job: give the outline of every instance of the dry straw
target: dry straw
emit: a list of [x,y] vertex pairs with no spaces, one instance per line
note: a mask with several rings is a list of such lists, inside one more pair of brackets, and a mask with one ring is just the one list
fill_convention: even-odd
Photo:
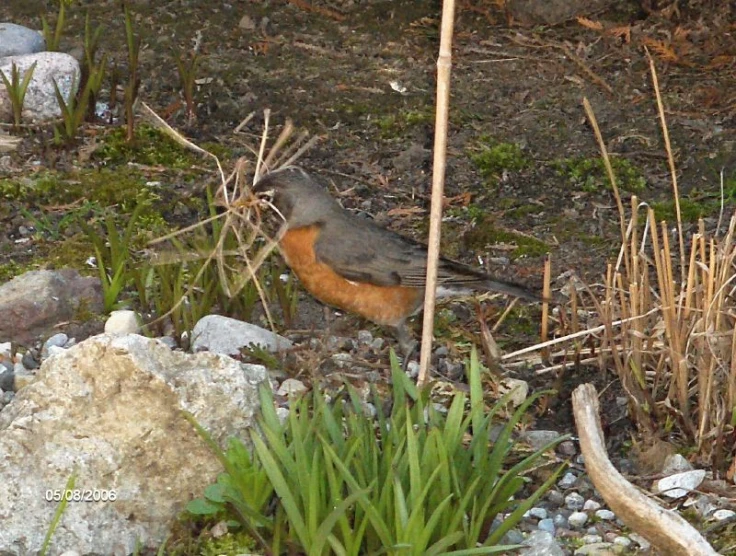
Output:
[[[630,413],[646,440],[679,438],[683,446],[694,449],[700,461],[722,470],[733,455],[732,436],[736,422],[736,314],[733,307],[736,249],[736,213],[731,219],[725,235],[720,235],[722,212],[716,230],[708,231],[702,218],[695,232],[686,240],[679,208],[679,197],[674,160],[654,65],[650,64],[652,76],[671,174],[677,221],[674,234],[664,222],[657,222],[653,210],[635,196],[631,198],[628,216],[618,190],[609,157],[592,108],[585,98],[584,107],[595,132],[619,211],[621,245],[616,263],[608,265],[601,293],[583,288],[595,307],[600,322],[587,330],[579,330],[577,294],[572,295],[568,320],[564,324],[573,333],[506,355],[502,359],[511,360],[550,347],[575,341],[575,347],[550,355],[566,361],[544,370],[568,368],[576,364],[598,362],[602,370],[614,368],[629,399]],[[584,342],[595,345],[584,349]]]
[[[215,155],[191,142],[170,126],[151,109],[143,103],[144,112],[151,122],[181,145],[198,153],[212,158],[217,167],[220,181],[215,197],[215,203],[222,211],[202,221],[153,240],[150,245],[161,244],[216,222],[220,228],[214,248],[205,253],[194,253],[186,256],[176,255],[176,261],[170,255],[159,258],[157,262],[162,264],[195,258],[205,261],[185,293],[163,318],[175,311],[193,291],[202,276],[210,264],[216,265],[221,286],[229,297],[235,297],[249,282],[253,281],[262,303],[268,322],[273,330],[274,326],[265,293],[257,277],[258,270],[277,246],[279,239],[286,229],[283,225],[271,236],[264,227],[259,205],[253,198],[247,176],[252,175],[252,183],[256,183],[260,177],[269,172],[292,164],[317,141],[317,137],[309,138],[305,131],[294,137],[294,125],[288,120],[271,147],[267,150],[270,127],[270,110],[264,110],[264,125],[258,150],[252,149],[253,159],[242,157],[236,161],[230,174],[226,175],[221,162]],[[236,127],[235,132],[239,132],[255,117],[253,112]],[[271,206],[274,212],[278,214],[278,210]]]

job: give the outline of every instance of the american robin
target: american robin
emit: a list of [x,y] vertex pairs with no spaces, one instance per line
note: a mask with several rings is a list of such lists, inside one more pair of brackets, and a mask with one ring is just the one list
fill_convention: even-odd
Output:
[[[380,226],[369,219],[359,217],[342,208],[308,173],[299,167],[291,166],[267,174],[254,185],[252,194],[263,204],[271,204],[285,220],[286,230],[279,243],[280,249],[287,263],[307,290],[321,302],[361,316],[375,323],[395,327],[401,348],[406,352],[413,343],[405,324],[407,319],[418,312],[423,305],[427,260],[426,246]],[[535,301],[541,299],[522,286],[491,277],[468,266],[442,257],[439,262],[437,297],[444,297],[482,291],[492,291]]]

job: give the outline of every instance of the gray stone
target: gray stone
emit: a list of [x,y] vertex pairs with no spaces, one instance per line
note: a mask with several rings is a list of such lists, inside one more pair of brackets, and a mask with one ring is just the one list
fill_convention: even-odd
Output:
[[704,479],[706,474],[705,470],[700,469],[679,473],[660,479],[655,485],[655,492],[663,495],[669,498],[679,498],[685,496],[700,485]]
[[600,542],[599,543],[589,544],[583,546],[574,551],[574,556],[615,556],[612,543]]
[[561,435],[557,431],[541,430],[532,430],[528,431],[524,431],[518,435],[520,440],[529,444],[534,451],[538,450],[559,437]]
[[0,22],[0,58],[11,56],[37,53],[45,50],[45,42],[43,36],[37,31],[23,26],[8,22]]
[[205,351],[228,355],[238,355],[244,347],[256,344],[272,352],[288,349],[293,345],[289,340],[270,331],[249,323],[235,319],[218,315],[208,315],[199,320],[192,331],[192,351],[196,352]]
[[577,480],[576,475],[571,472],[566,472],[564,476],[558,481],[558,487],[562,489],[568,489],[573,487]]
[[[56,52],[39,52],[39,53],[5,57],[0,59],[0,70],[10,79],[13,63],[18,68],[21,78],[35,62],[36,66],[26,93],[22,115],[24,122],[42,122],[61,117],[61,112],[55,92],[54,83],[56,83],[64,99],[68,99],[72,94],[76,94],[81,72],[79,64],[73,57],[67,54]],[[0,118],[8,122],[12,121],[12,106],[6,87],[0,87]]]
[[0,313],[4,318],[0,320],[0,339],[9,340],[24,344],[30,344],[40,336],[47,336],[49,330],[54,330],[59,323],[72,320],[82,305],[87,311],[96,312],[102,310],[102,294],[99,279],[81,276],[76,270],[64,269],[57,271],[46,270],[27,272],[0,286]]
[[245,436],[258,408],[257,385],[267,379],[263,366],[245,365],[225,356],[207,353],[193,355],[172,351],[156,341],[139,336],[95,336],[44,362],[36,381],[18,393],[0,415],[0,498],[0,554],[38,553],[57,504],[46,500],[61,492],[76,469],[76,488],[107,496],[115,491],[116,501],[69,503],[53,538],[53,554],[72,549],[84,554],[118,555],[157,550],[189,500],[201,495],[223,469],[210,449],[181,414],[187,410],[220,446],[224,446],[229,436]]
[[564,556],[564,552],[550,532],[538,530],[531,533],[523,543],[527,547],[521,550],[519,554],[523,556]]
[[585,544],[594,544],[598,543],[603,542],[603,538],[600,535],[596,534],[586,534],[581,537],[581,541]]
[[297,396],[308,390],[304,383],[296,379],[288,378],[281,384],[277,392],[278,395],[283,396]]
[[680,454],[674,454],[667,457],[665,460],[662,471],[663,475],[671,475],[682,472],[694,470],[693,467],[687,459]]
[[545,508],[537,507],[533,507],[527,512],[529,516],[533,517],[537,519],[546,519],[548,516],[547,510]]
[[556,527],[552,519],[546,518],[548,519],[543,519],[538,522],[537,527],[539,530],[548,532],[554,535]]
[[44,360],[49,357],[50,354],[49,351],[51,347],[59,347],[63,348],[69,340],[69,338],[66,334],[62,333],[57,333],[52,336],[45,341],[42,347],[41,356]]
[[582,509],[586,511],[595,511],[601,508],[601,504],[595,500],[589,499],[590,500],[586,500],[584,504]]
[[571,510],[581,510],[584,506],[584,499],[579,493],[573,492],[565,496],[565,507]]
[[357,334],[357,338],[359,343],[364,344],[371,344],[373,340],[373,337],[371,332],[367,330],[359,330]]
[[610,521],[614,520],[616,516],[611,510],[605,509],[600,509],[595,512],[595,516],[599,519],[605,521]]

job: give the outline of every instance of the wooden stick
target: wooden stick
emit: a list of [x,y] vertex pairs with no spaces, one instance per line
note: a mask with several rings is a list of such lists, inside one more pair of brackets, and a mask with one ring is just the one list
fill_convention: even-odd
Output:
[[718,554],[699,533],[686,521],[676,513],[663,508],[646,496],[624,478],[611,463],[607,456],[604,438],[599,417],[599,405],[596,389],[590,384],[583,384],[573,392],[572,399],[575,421],[587,472],[596,488],[612,511],[628,526],[651,542],[661,553],[673,556],[712,556]]
[[418,386],[427,384],[430,365],[434,324],[434,313],[436,298],[436,288],[439,256],[440,234],[446,160],[447,133],[450,93],[451,51],[453,33],[455,4],[454,0],[443,0],[440,49],[438,59],[436,120],[435,127],[433,172],[427,269],[422,338]]

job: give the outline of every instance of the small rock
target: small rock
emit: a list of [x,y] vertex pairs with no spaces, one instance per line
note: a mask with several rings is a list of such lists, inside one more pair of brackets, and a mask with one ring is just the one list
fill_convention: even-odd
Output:
[[173,350],[178,348],[178,344],[175,338],[171,336],[163,336],[156,338],[158,342],[166,346],[170,349]]
[[586,511],[595,511],[601,508],[601,504],[595,500],[589,499],[590,500],[586,500],[584,504],[582,509]]
[[612,543],[601,542],[600,543],[588,544],[577,549],[574,553],[575,556],[615,556],[615,553],[612,549]]
[[246,14],[247,15],[243,15],[238,24],[238,27],[241,29],[251,31],[256,29],[256,24],[254,20],[250,16]]
[[599,535],[595,534],[587,534],[582,537],[581,536],[581,541],[585,544],[594,544],[603,542],[603,538]]
[[331,356],[331,359],[334,361],[338,368],[345,368],[349,366],[352,362],[352,357],[349,353],[339,352],[341,353],[336,353]]
[[9,358],[7,359],[11,358],[12,354],[12,343],[10,342],[3,342],[1,343],[0,344],[0,359]]
[[546,518],[548,519],[543,519],[538,522],[537,527],[539,530],[548,532],[554,535],[556,527],[552,519]]
[[68,550],[60,554],[60,556],[81,556],[80,553],[74,550]]
[[0,58],[17,55],[32,54],[45,50],[45,42],[43,37],[38,31],[19,25],[8,22],[2,22],[0,25]]
[[651,549],[651,543],[646,539],[642,536],[636,533],[632,533],[628,535],[630,540],[636,543],[643,551],[647,551]]
[[36,359],[33,354],[30,350],[29,350],[24,353],[22,357],[22,361],[23,365],[26,369],[33,370],[37,369],[41,365]]
[[[529,390],[529,385],[526,381],[518,379],[507,378],[501,380],[499,384],[499,393],[503,395],[510,391],[511,393],[509,400],[513,407],[518,407],[525,401],[528,396]],[[559,436],[559,432],[555,434]]]
[[232,355],[238,355],[243,348],[255,344],[273,352],[288,349],[292,346],[291,342],[287,339],[255,325],[235,319],[218,315],[208,315],[198,321],[192,333],[192,352],[208,351],[221,354]]
[[134,311],[130,310],[115,310],[117,311],[112,311],[105,323],[104,328],[105,333],[116,334],[136,334],[140,333],[140,327],[138,314]]
[[6,369],[0,373],[0,390],[6,392],[13,391],[15,382],[14,373],[13,369]]
[[376,351],[380,351],[384,347],[385,343],[385,339],[378,337],[380,338],[375,338],[371,344],[372,349]]
[[407,373],[411,378],[415,378],[419,375],[420,366],[419,362],[418,362],[414,360],[408,362],[407,367]]
[[630,547],[632,544],[632,540],[629,538],[625,536],[616,536],[612,541],[614,545],[622,546],[626,548]]
[[567,457],[571,457],[577,454],[577,449],[575,443],[571,440],[567,440],[560,443],[557,447],[557,451],[562,455]]
[[528,443],[531,447],[535,451],[540,449],[561,436],[557,431],[539,430],[531,430],[529,431],[525,431],[519,434],[519,439],[524,442]]
[[548,514],[546,509],[541,507],[532,507],[527,513],[532,517],[542,520],[547,518]]
[[531,533],[523,543],[527,548],[521,549],[520,556],[564,556],[564,552],[551,533],[547,531],[538,530]]
[[577,480],[577,477],[571,472],[567,472],[558,482],[558,486],[562,489],[568,489],[573,487]]
[[700,485],[704,479],[706,474],[705,470],[700,469],[679,473],[660,479],[656,484],[654,492],[673,499],[685,496]]
[[566,516],[560,513],[561,514],[556,514],[553,518],[553,522],[555,526],[556,527],[560,528],[564,528],[568,525]]
[[281,425],[285,424],[289,416],[290,412],[288,408],[284,407],[280,407],[276,408],[276,414],[278,418]]
[[717,521],[721,521],[732,518],[736,516],[736,512],[726,509],[720,509],[713,512],[713,516]]
[[502,538],[501,544],[510,545],[522,544],[525,539],[524,535],[517,529],[510,529]]
[[300,380],[289,378],[283,381],[278,390],[277,394],[281,396],[294,396],[299,395],[306,391],[307,387]]
[[583,509],[584,503],[584,499],[579,493],[573,492],[565,496],[565,507],[571,510],[577,511]]
[[564,498],[563,494],[559,491],[555,490],[551,490],[547,493],[546,498],[551,505],[555,507],[561,507],[564,503]]
[[434,352],[434,355],[438,357],[446,357],[449,353],[448,347],[443,345],[436,348]]
[[580,511],[574,511],[568,518],[568,522],[569,526],[573,529],[578,529],[584,526],[588,519],[588,515],[584,512]]
[[693,467],[687,459],[680,454],[673,454],[666,458],[663,466],[662,473],[665,475],[671,475],[682,472],[693,470]]
[[359,330],[357,334],[357,339],[359,343],[367,345],[372,343],[373,339],[372,333],[367,330]]
[[616,518],[615,514],[611,510],[605,509],[600,509],[595,512],[595,516],[599,519],[605,521],[611,521]]
[[42,348],[41,352],[41,356],[43,360],[47,359],[50,355],[50,349],[53,347],[57,347],[62,348],[66,345],[69,340],[69,338],[66,334],[62,333],[57,333],[52,336],[45,341]]

